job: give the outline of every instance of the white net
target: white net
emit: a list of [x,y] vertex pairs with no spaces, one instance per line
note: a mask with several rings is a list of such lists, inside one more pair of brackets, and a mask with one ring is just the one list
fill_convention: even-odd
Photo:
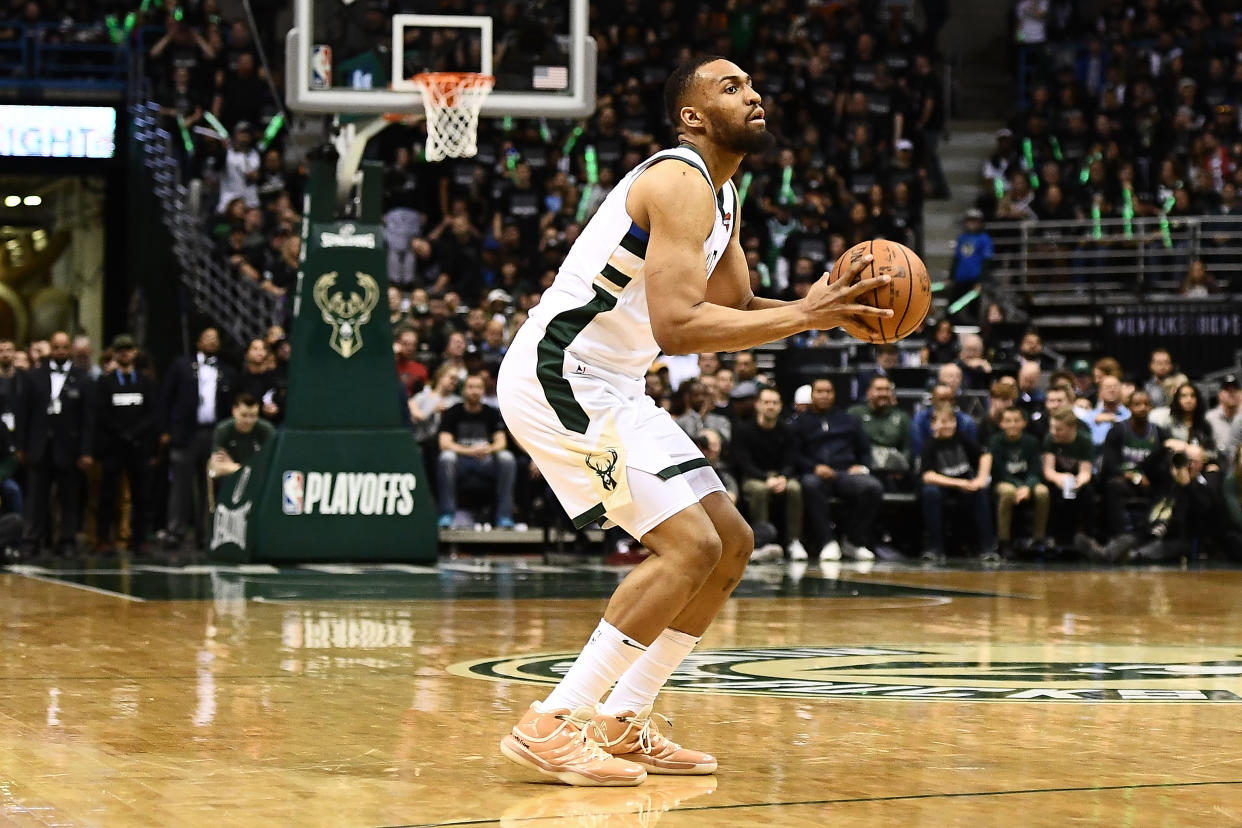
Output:
[[480,107],[493,87],[495,80],[492,76],[473,73],[424,73],[412,78],[422,95],[426,113],[427,143],[425,153],[428,161],[438,161],[448,157],[457,158],[474,156],[477,152],[477,126]]

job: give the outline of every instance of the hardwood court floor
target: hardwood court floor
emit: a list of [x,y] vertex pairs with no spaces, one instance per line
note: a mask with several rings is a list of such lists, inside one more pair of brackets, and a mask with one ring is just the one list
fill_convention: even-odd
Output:
[[658,708],[676,718],[675,739],[717,753],[722,768],[714,778],[654,777],[638,789],[591,790],[536,783],[498,756],[495,743],[528,703],[541,695],[584,640],[621,573],[616,570],[447,561],[441,568],[130,568],[112,572],[25,570],[0,574],[0,823],[17,825],[288,826],[491,825],[519,826],[1126,825],[1242,825],[1242,577],[1238,571],[1117,570],[1079,571],[849,569],[827,578],[814,567],[799,579],[781,567],[755,568]]

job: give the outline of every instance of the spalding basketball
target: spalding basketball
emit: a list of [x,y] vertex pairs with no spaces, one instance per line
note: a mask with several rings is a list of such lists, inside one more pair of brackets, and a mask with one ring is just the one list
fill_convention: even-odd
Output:
[[890,318],[857,317],[841,326],[853,337],[872,344],[888,343],[903,339],[918,328],[930,309],[932,296],[929,274],[923,261],[909,248],[899,243],[883,239],[876,239],[853,246],[838,259],[829,275],[829,283],[834,282],[850,269],[851,264],[867,254],[874,256],[870,266],[862,269],[856,276],[855,281],[885,275],[893,277],[890,283],[857,298],[859,303],[892,309],[895,314]]

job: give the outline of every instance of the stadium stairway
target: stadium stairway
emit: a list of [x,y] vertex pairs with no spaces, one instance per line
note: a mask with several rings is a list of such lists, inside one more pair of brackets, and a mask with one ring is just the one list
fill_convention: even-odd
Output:
[[[995,143],[995,131],[1004,125],[1002,120],[1012,110],[1014,83],[1006,71],[1009,35],[1009,4],[995,0],[953,0],[951,14],[939,36],[939,48],[952,72],[953,99],[949,110],[952,117],[940,147],[941,162],[952,193],[949,201],[929,201],[924,208],[924,258],[934,282],[946,279],[954,245],[961,228],[961,217],[978,197],[982,167]],[[936,301],[936,314],[942,311],[943,301]]]
[[939,48],[954,66],[955,92],[952,113],[954,117],[973,119],[1007,117],[1013,110],[1016,84],[1008,71],[1011,54],[1010,9],[1015,4],[998,0],[952,0],[951,13],[939,35]]
[[965,211],[975,204],[980,192],[982,167],[995,145],[995,132],[1003,125],[1001,121],[957,120],[951,122],[950,137],[940,144],[940,159],[951,190],[951,198],[947,200],[927,200],[924,207],[924,258],[934,282],[947,279],[955,242],[961,230],[961,220]]

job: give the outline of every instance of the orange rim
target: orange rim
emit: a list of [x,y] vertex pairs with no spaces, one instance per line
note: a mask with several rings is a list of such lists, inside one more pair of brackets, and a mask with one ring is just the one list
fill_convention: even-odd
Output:
[[472,87],[486,86],[489,90],[495,81],[494,76],[468,72],[435,72],[416,74],[409,80],[430,87],[436,87],[446,106],[455,106],[457,102],[457,92],[469,81],[473,81]]

